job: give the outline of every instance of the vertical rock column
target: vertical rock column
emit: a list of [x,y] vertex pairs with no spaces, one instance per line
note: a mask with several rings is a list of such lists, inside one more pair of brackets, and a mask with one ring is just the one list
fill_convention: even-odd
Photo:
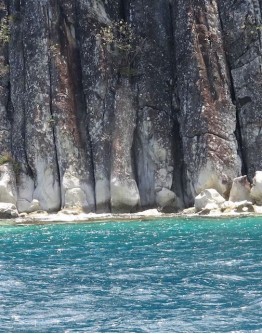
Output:
[[114,128],[112,148],[111,188],[111,204],[113,212],[125,212],[136,211],[140,204],[140,198],[138,188],[135,180],[133,167],[132,156],[131,152],[132,148],[136,117],[136,111],[134,101],[134,95],[131,88],[129,78],[120,78],[119,80],[118,87],[116,92],[115,107]]
[[8,52],[8,44],[10,39],[9,20],[7,8],[5,2],[2,0],[0,2],[0,202],[6,202],[16,204],[17,195],[16,192],[16,183],[14,170],[15,164],[14,166],[11,150],[11,134],[10,115],[8,115],[9,102],[9,75]]
[[10,33],[9,48],[10,84],[10,101],[11,131],[12,151],[15,162],[17,163],[19,168],[17,178],[17,207],[19,212],[30,212],[34,206],[33,201],[34,185],[33,174],[28,164],[25,143],[25,88],[25,62],[23,34],[24,28],[24,7],[18,1],[12,0],[9,4],[10,19],[9,22]]
[[102,46],[99,35],[101,28],[111,24],[119,19],[119,0],[111,0],[111,2],[76,0],[77,18],[77,34],[79,38],[79,43],[82,68],[82,76],[87,112],[87,118],[91,144],[95,183],[96,212],[109,212],[111,209],[110,197],[111,199],[110,184],[111,156],[111,148],[114,108],[115,91],[117,76],[110,58],[108,58]]
[[185,0],[174,1],[175,40],[176,50],[176,60],[177,90],[180,103],[180,124],[183,143],[184,159],[186,171],[187,185],[185,191],[187,203],[192,205],[193,197],[206,188],[214,188],[227,197],[233,178],[240,174],[240,162],[237,152],[237,144],[234,132],[236,128],[236,111],[231,98],[229,73],[227,68],[216,1],[212,0],[199,0],[195,1]]
[[262,161],[261,157],[262,149],[262,67],[262,24],[261,7],[262,3],[257,0],[242,0],[235,2],[218,0],[219,5],[225,43],[225,48],[233,79],[233,85],[237,106],[239,124],[240,140],[240,146],[244,167],[242,172],[247,173],[250,180],[254,177],[255,171],[262,169]]
[[23,29],[24,55],[24,61],[25,99],[24,103],[25,117],[25,143],[27,160],[34,177],[34,189],[33,198],[39,200],[41,208],[48,211],[52,211],[60,209],[61,203],[61,197],[58,171],[57,158],[52,121],[52,97],[50,72],[51,68],[49,54],[49,9],[48,2],[44,1],[25,0],[22,14],[24,22]]
[[172,153],[173,133],[172,103],[173,75],[171,62],[172,28],[170,10],[168,1],[158,0],[139,1],[139,0],[130,1],[130,5],[126,7],[127,15],[135,35],[138,39],[139,46],[134,62],[134,68],[132,76],[133,88],[137,95],[136,97],[138,110],[137,121],[137,126],[135,140],[135,159],[137,174],[138,185],[141,198],[141,204],[143,208],[158,207],[166,210],[170,209],[173,210],[176,205],[176,198],[175,193],[171,190],[172,186],[174,164],[176,160]]
[[80,60],[75,35],[75,12],[74,1],[70,0],[64,1],[50,0],[49,19],[49,50],[51,66],[50,68],[51,84],[51,102],[52,118],[49,122],[50,127],[53,128],[60,176],[62,207],[82,209],[87,212],[95,210],[95,206],[92,162],[90,161],[86,122],[86,113],[84,99],[82,89]]
[[6,154],[7,155],[11,155],[11,150],[10,121],[7,114],[9,91],[8,87],[9,83],[9,75],[8,52],[8,45],[10,37],[9,26],[8,14],[7,9],[3,0],[0,3],[0,155]]

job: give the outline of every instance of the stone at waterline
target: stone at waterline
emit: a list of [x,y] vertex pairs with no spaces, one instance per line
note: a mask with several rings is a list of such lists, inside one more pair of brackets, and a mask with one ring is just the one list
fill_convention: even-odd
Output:
[[225,201],[225,200],[216,190],[211,188],[212,189],[206,189],[202,191],[199,195],[195,197],[195,206],[196,212],[198,212],[207,208],[209,210],[214,210],[220,208],[221,206]]
[[34,199],[30,202],[25,199],[20,199],[17,201],[17,205],[19,212],[28,213],[36,212],[37,211],[41,210],[40,204],[38,200]]
[[76,188],[68,189],[65,193],[65,208],[77,208],[81,211],[82,210],[86,210],[87,207],[88,209],[88,203],[86,200],[86,195],[83,190],[79,187],[80,188]]
[[164,211],[167,210],[171,210],[175,208],[176,201],[176,197],[175,193],[170,190],[166,188],[162,188],[159,192],[156,193],[156,201],[157,205],[160,209]]
[[230,201],[226,201],[220,206],[220,210],[224,213],[244,212],[254,212],[255,209],[254,208],[252,201],[249,201],[245,200],[243,201],[234,202]]
[[196,211],[195,207],[191,207],[184,209],[182,212],[183,214],[188,215],[195,214],[196,212]]
[[18,217],[18,214],[16,206],[12,203],[0,203],[0,219],[5,219],[14,218]]
[[251,201],[250,190],[251,192],[251,187],[246,175],[245,176],[241,176],[234,179],[233,182],[230,193],[229,197],[229,201],[234,202],[247,201]]
[[111,200],[112,212],[117,213],[133,212],[136,211],[136,210],[140,203],[140,198],[138,189],[136,184],[134,180],[130,179],[123,180],[122,183],[119,179],[115,178],[112,178],[111,183]]
[[255,211],[253,205],[251,201],[247,201],[245,200],[243,201],[234,203],[236,204],[235,209],[236,212],[253,212]]
[[250,194],[251,198],[254,200],[257,205],[262,205],[262,171],[256,171],[254,178],[253,177],[253,182]]

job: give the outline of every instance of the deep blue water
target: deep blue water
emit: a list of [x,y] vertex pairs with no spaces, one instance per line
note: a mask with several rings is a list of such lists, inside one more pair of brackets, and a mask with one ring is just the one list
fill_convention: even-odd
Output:
[[0,226],[0,332],[195,332],[262,331],[262,218],[242,218],[225,220],[205,219],[183,220],[165,219],[146,222],[119,222],[88,224],[70,224],[23,226]]

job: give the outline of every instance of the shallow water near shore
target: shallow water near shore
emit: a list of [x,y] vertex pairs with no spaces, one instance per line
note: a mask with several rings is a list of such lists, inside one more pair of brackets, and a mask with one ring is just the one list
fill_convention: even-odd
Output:
[[226,219],[161,219],[149,221],[115,222],[88,224],[65,224],[10,226],[0,226],[0,332],[227,332],[231,331],[250,332],[262,332],[262,218],[250,218]]

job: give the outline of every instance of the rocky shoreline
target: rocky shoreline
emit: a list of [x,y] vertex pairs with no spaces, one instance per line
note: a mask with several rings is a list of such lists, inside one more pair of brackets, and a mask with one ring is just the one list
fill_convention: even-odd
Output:
[[47,224],[88,223],[94,223],[118,221],[124,222],[135,221],[144,221],[169,218],[182,219],[195,219],[200,218],[204,219],[208,218],[217,219],[240,218],[249,217],[262,217],[262,206],[254,206],[254,212],[240,211],[235,210],[223,212],[213,210],[208,213],[202,212],[195,212],[193,207],[177,213],[169,213],[171,214],[162,213],[155,209],[129,214],[104,214],[68,212],[67,213],[61,212],[50,214],[46,212],[37,212],[27,215],[21,215],[16,218],[0,219],[0,226],[21,225],[43,225]]
[[195,198],[193,207],[181,209],[170,213],[165,212],[161,207],[132,213],[116,213],[114,212],[110,213],[84,212],[83,208],[78,206],[63,209],[54,213],[43,210],[37,205],[32,208],[31,212],[19,212],[16,205],[16,200],[12,193],[11,183],[7,173],[2,173],[0,185],[0,221],[4,222],[6,221],[10,224],[23,224],[79,222],[90,222],[119,220],[123,221],[138,220],[146,220],[158,218],[179,218],[207,217],[222,218],[262,215],[262,171],[257,171],[251,185],[246,176],[241,176],[234,179],[230,191],[226,199],[215,189],[211,188],[202,190]]

